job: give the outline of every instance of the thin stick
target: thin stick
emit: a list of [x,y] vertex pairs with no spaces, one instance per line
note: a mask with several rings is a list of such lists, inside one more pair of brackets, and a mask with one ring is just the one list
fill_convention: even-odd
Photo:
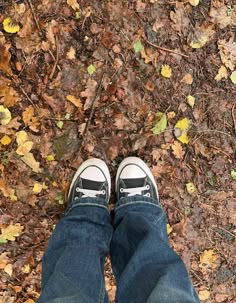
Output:
[[95,105],[102,88],[102,86],[104,79],[105,74],[103,74],[97,89],[96,92],[94,99],[93,98],[90,114],[89,119],[87,120],[85,128],[82,137],[83,135],[83,138],[81,144],[80,149],[78,154],[81,154],[80,153],[87,138],[87,134],[93,117],[95,109]]
[[235,104],[234,104],[231,111],[232,115],[233,122],[234,124],[234,130],[236,134],[236,121],[234,113]]
[[56,42],[56,57],[52,71],[49,77],[51,79],[51,81],[54,75],[58,64],[59,58],[59,53],[60,49],[59,44],[58,37],[56,34],[55,38]]
[[188,58],[190,56],[181,53],[174,50],[173,50],[159,46],[150,42],[151,41],[146,40],[147,44],[148,44],[160,50],[167,52],[176,54],[181,56],[184,57]]
[[22,87],[20,87],[20,89],[29,102],[31,103],[33,107],[37,107],[36,106],[28,95]]
[[28,3],[30,7],[32,14],[38,30],[39,30],[40,33],[41,31],[41,29],[39,25],[38,20],[35,13],[34,8],[32,4],[31,0],[27,0]]

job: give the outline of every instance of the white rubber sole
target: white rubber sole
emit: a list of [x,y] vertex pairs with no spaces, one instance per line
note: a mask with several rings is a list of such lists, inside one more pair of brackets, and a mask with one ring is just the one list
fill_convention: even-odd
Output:
[[116,185],[116,193],[117,191],[117,186],[119,175],[120,177],[121,172],[125,166],[132,164],[139,166],[151,180],[158,194],[158,191],[157,187],[156,182],[153,175],[151,171],[147,165],[144,161],[137,157],[128,157],[124,159],[119,166],[117,171],[116,178],[115,187]]
[[70,195],[70,193],[74,183],[79,175],[88,167],[91,166],[95,166],[99,167],[104,174],[107,180],[108,184],[109,198],[110,198],[111,188],[111,178],[110,173],[108,167],[104,161],[96,158],[92,158],[85,161],[80,165],[73,178],[69,191],[68,198]]

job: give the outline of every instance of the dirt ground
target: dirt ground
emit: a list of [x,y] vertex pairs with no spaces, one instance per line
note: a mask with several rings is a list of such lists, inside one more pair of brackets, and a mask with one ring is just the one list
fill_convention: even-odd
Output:
[[[98,157],[106,161],[114,178],[117,167],[124,157],[130,155],[139,156],[149,164],[157,182],[162,204],[167,213],[169,238],[172,246],[183,259],[202,302],[211,303],[236,303],[235,275],[236,193],[236,90],[234,74],[236,63],[236,2],[231,0],[173,1],[149,0],[111,1],[73,0],[1,0],[0,5],[0,236],[0,303],[20,302],[35,303],[40,293],[41,261],[48,240],[65,207],[68,188],[74,172],[82,161],[90,157]],[[107,287],[111,301],[114,302],[115,284],[108,258],[105,270]],[[184,118],[188,120],[187,142],[182,142],[176,123]],[[157,122],[156,112],[166,117],[167,123],[159,134],[154,134],[152,129]],[[113,195],[110,208],[113,208],[115,200]]]

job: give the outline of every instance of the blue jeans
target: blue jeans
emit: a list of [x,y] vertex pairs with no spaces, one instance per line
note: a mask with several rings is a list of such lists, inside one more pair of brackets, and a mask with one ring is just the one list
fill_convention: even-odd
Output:
[[170,247],[168,242],[165,213],[158,202],[146,197],[135,196],[122,199],[116,203],[114,225],[111,225],[110,216],[105,201],[92,198],[84,198],[70,206],[65,215],[57,225],[51,238],[43,259],[42,290],[38,303],[103,303],[109,302],[104,283],[104,264],[106,255],[110,252],[113,270],[117,284],[116,303],[195,303],[200,302],[190,280],[186,269],[182,261]]

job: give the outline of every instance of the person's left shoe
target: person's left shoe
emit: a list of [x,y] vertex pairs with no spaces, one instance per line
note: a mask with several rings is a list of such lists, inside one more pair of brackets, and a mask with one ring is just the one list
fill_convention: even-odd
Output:
[[69,205],[77,200],[84,198],[99,198],[104,200],[108,203],[110,197],[111,185],[111,179],[109,171],[107,166],[105,162],[101,160],[96,158],[92,158],[83,162],[75,174],[71,184],[68,196],[68,201]]

